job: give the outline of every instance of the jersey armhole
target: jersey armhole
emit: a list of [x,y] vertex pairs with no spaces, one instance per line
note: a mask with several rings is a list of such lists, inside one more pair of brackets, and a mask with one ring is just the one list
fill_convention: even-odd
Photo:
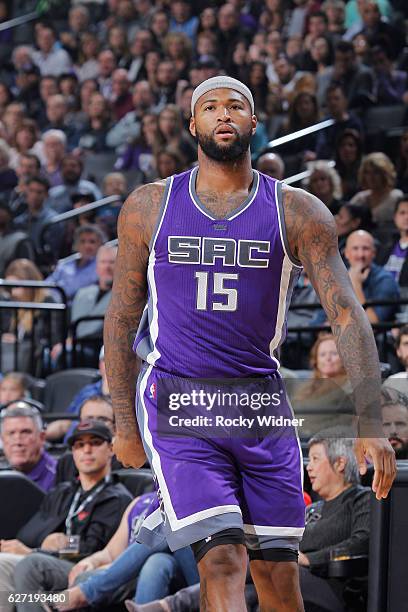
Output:
[[282,183],[281,181],[276,181],[275,186],[275,196],[277,207],[277,211],[279,226],[280,235],[283,248],[286,255],[292,264],[299,269],[303,269],[302,263],[292,254],[287,236],[284,212],[283,200]]
[[165,214],[170,196],[173,182],[175,176],[171,176],[166,179],[166,182],[164,192],[161,201],[159,211],[155,225],[149,244],[149,252],[151,253],[154,248],[155,243],[159,233]]

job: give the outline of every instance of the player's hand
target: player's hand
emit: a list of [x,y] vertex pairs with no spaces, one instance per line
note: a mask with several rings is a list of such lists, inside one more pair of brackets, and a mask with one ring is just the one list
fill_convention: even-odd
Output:
[[114,438],[113,445],[113,451],[119,461],[126,467],[140,468],[145,464],[147,460],[140,436],[138,432],[124,433],[120,431],[117,431]]
[[366,459],[374,465],[374,476],[372,485],[372,489],[378,500],[386,498],[388,494],[396,475],[396,464],[395,453],[388,439],[381,437],[372,437],[368,438],[358,438],[355,444],[355,452],[361,476],[365,474],[367,470]]

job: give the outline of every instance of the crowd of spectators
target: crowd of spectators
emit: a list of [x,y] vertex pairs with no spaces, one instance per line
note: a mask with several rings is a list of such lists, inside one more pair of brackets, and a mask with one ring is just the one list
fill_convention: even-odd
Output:
[[[11,285],[0,287],[0,300],[31,304],[29,309],[0,308],[0,386],[2,466],[22,473],[45,493],[40,508],[12,539],[1,539],[0,580],[1,590],[69,590],[71,607],[108,606],[135,596],[134,610],[198,610],[197,569],[189,549],[174,555],[165,547],[149,550],[134,541],[137,527],[154,494],[133,498],[113,475],[122,468],[111,452],[114,418],[101,350],[103,318],[110,299],[116,250],[116,224],[122,202],[136,186],[188,170],[196,164],[196,143],[189,131],[191,97],[195,87],[206,78],[226,73],[245,82],[253,93],[258,125],[250,147],[254,167],[273,178],[290,181],[320,198],[335,217],[340,251],[357,297],[365,307],[369,321],[375,326],[385,382],[382,393],[383,428],[399,459],[408,459],[408,306],[399,303],[408,297],[408,156],[408,54],[407,35],[408,3],[400,0],[114,0],[75,0],[54,4],[38,19],[0,33],[0,277]],[[313,498],[300,557],[302,588],[308,610],[345,610],[341,584],[327,581],[321,569],[339,543],[349,555],[367,554],[369,534],[369,493],[361,486],[349,441],[318,431],[330,425],[351,426],[354,417],[346,376],[329,329],[318,335],[315,326],[325,326],[326,319],[310,281],[303,272],[295,288],[288,320],[289,330],[281,361],[296,414],[307,417],[302,435],[309,448],[309,492]],[[42,403],[33,398],[33,376],[44,377],[69,366],[99,369],[100,378],[70,397],[66,413],[44,425]],[[0,0],[0,23],[35,8],[35,0]],[[57,552],[67,546],[70,533],[80,535],[80,561],[76,564]],[[292,140],[285,137],[329,118],[330,126]],[[257,610],[253,585],[247,584],[247,607]],[[77,508],[89,504],[83,513],[69,517],[78,492]],[[110,198],[101,208],[82,208],[102,198]],[[46,287],[18,286],[20,282],[45,281]],[[18,612],[29,610],[19,603]]]

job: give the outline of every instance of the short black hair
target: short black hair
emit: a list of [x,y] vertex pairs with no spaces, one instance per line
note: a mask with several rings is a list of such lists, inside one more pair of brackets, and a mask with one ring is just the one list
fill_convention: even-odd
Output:
[[398,334],[396,338],[395,343],[396,348],[400,348],[399,347],[401,343],[402,337],[408,335],[408,324],[405,324],[404,326],[400,328]]
[[336,44],[335,49],[336,53],[338,51],[342,53],[347,53],[352,52],[353,55],[355,55],[355,50],[353,45],[351,41],[341,40]]
[[404,193],[403,195],[398,198],[395,205],[394,214],[396,214],[397,213],[399,208],[402,203],[407,202],[408,204],[408,193]]
[[50,184],[48,180],[45,177],[41,176],[36,176],[29,178],[26,183],[26,185],[33,183],[41,184],[47,191],[48,192],[50,188]]

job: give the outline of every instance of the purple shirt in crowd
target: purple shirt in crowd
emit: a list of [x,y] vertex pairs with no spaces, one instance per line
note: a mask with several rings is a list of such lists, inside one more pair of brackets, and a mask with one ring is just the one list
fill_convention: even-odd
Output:
[[43,491],[47,492],[55,485],[56,469],[57,460],[46,452],[44,451],[41,456],[40,460],[30,472],[25,475],[38,485]]

